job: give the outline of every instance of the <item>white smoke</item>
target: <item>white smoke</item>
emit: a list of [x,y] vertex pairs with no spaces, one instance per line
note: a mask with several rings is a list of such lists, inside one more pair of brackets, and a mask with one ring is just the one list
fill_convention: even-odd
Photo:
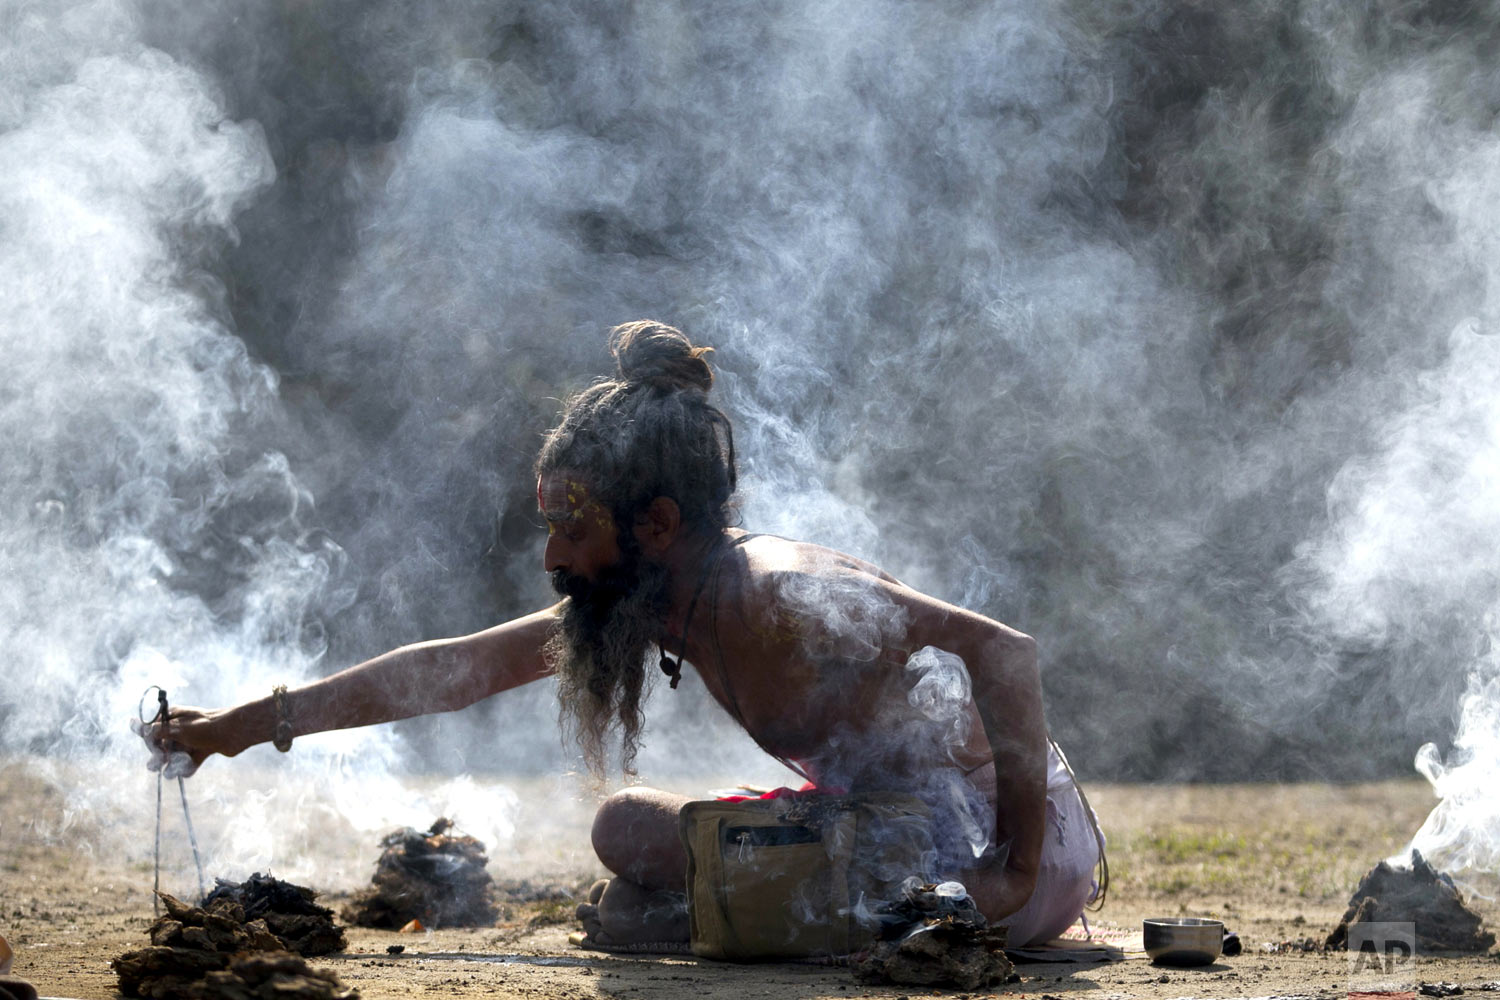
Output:
[[[223,543],[224,557],[246,566],[281,561],[287,571],[269,586],[248,588],[224,609],[251,638],[265,625],[257,610],[315,586],[320,567],[272,544],[276,522],[292,518],[299,500],[277,456],[229,455],[236,426],[255,421],[274,400],[275,379],[220,322],[216,286],[200,269],[216,245],[232,239],[234,211],[275,176],[257,127],[225,121],[205,80],[162,54],[121,38],[126,9],[102,3],[52,12],[61,41],[35,25],[11,45],[33,47],[59,76],[26,95],[13,128],[0,137],[0,209],[7,221],[0,246],[0,270],[7,291],[0,328],[10,373],[1,409],[6,529],[0,541],[9,568],[0,625],[12,654],[3,695],[10,745],[51,747],[70,717],[89,727],[107,716],[97,703],[109,700],[122,720],[127,714],[112,672],[123,664],[124,685],[139,681],[144,665],[219,659],[226,633],[204,601],[176,584],[193,569],[182,559]],[[265,501],[238,512],[240,533],[211,539],[216,514],[237,496]],[[98,25],[96,38],[81,33],[83,25]]]
[[[1380,650],[1394,671],[1417,678],[1402,688],[1407,710],[1438,697],[1440,706],[1458,677],[1465,683],[1446,760],[1434,742],[1417,750],[1416,765],[1442,800],[1409,844],[1439,868],[1461,877],[1495,871],[1500,861],[1500,816],[1494,804],[1493,782],[1500,767],[1500,697],[1493,646],[1500,620],[1500,580],[1492,555],[1500,524],[1500,348],[1496,324],[1496,220],[1500,218],[1500,141],[1449,110],[1451,88],[1474,69],[1468,59],[1434,59],[1365,83],[1360,105],[1343,140],[1367,187],[1371,217],[1384,216],[1393,176],[1410,183],[1433,215],[1447,222],[1435,255],[1408,257],[1410,270],[1399,278],[1425,296],[1452,287],[1475,312],[1457,323],[1422,371],[1393,370],[1366,384],[1388,409],[1369,453],[1347,462],[1329,488],[1330,528],[1299,554],[1320,583],[1311,593],[1319,625],[1342,641]],[[1391,226],[1389,238],[1411,241],[1413,233]],[[1423,668],[1435,655],[1446,660],[1436,671]],[[1402,864],[1410,849],[1391,859]]]
[[[311,677],[325,646],[312,604],[328,608],[351,598],[335,579],[345,559],[337,546],[314,531],[312,500],[280,453],[253,445],[278,419],[277,375],[252,358],[226,319],[225,288],[211,275],[216,255],[236,240],[235,216],[276,177],[259,125],[227,119],[215,87],[204,75],[141,43],[130,4],[102,2],[28,7],[10,17],[0,64],[7,68],[6,130],[0,138],[0,287],[0,344],[8,371],[0,402],[1,551],[8,572],[0,593],[0,639],[8,649],[0,699],[5,748],[45,755],[33,765],[67,789],[66,815],[121,816],[90,831],[137,852],[148,843],[151,795],[143,748],[127,727],[148,684],[165,686],[174,702],[224,706],[267,694],[272,679],[296,684]],[[191,784],[206,852],[222,874],[270,865],[287,874],[309,874],[317,824],[287,822],[327,808],[365,832],[410,820],[413,811],[448,807],[453,796],[441,789],[417,801],[384,775],[393,761],[388,738],[345,734],[323,738],[262,793],[225,768],[211,769]],[[489,805],[468,805],[471,830],[508,841],[513,803],[502,791]]]
[[[748,528],[804,537],[872,559],[921,590],[974,607],[1038,636],[1053,729],[1081,767],[1122,776],[1235,778],[1308,773],[1326,759],[1341,777],[1377,774],[1459,721],[1444,787],[1481,754],[1483,724],[1450,718],[1462,686],[1483,694],[1495,588],[1479,554],[1493,535],[1492,418],[1483,390],[1495,317],[1496,158],[1485,35],[1425,8],[1317,4],[706,5],[454,4],[415,24],[400,3],[55,3],[7,7],[0,86],[0,330],[10,377],[0,389],[1,545],[0,634],[14,651],[0,698],[5,748],[53,755],[85,743],[132,755],[122,722],[149,681],[186,703],[229,704],[419,639],[471,631],[546,602],[527,472],[559,397],[605,367],[604,328],[650,315],[718,348],[719,398],[737,424]],[[373,784],[389,769],[545,771],[566,767],[549,689],[541,684],[461,716],[406,726],[394,745],[347,733],[203,770],[193,786],[234,808],[228,776],[287,766]],[[643,775],[684,774],[711,754],[736,777],[774,781],[692,678],[653,705]]]
[[[1381,453],[1347,467],[1330,493],[1335,517],[1332,536],[1311,554],[1328,581],[1318,605],[1329,630],[1396,648],[1444,628],[1468,636],[1475,650],[1492,646],[1500,620],[1500,584],[1491,555],[1500,525],[1500,399],[1493,390],[1500,373],[1500,338],[1480,335],[1473,321],[1454,330],[1446,361],[1411,384],[1409,408],[1392,418]],[[1426,744],[1417,753],[1417,769],[1428,778],[1441,801],[1410,844],[1440,869],[1457,874],[1494,871],[1500,862],[1500,817],[1492,790],[1500,767],[1500,690],[1493,651],[1451,666],[1468,677],[1451,751],[1445,762],[1435,743]]]

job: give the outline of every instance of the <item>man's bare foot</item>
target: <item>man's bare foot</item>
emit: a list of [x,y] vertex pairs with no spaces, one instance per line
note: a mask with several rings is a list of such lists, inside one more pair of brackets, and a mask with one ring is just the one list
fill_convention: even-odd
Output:
[[598,940],[602,932],[598,911],[598,904],[609,883],[609,879],[599,879],[590,888],[587,901],[578,905],[575,915],[581,924],[585,935],[590,939],[599,943],[608,943]]
[[627,879],[618,878],[596,882],[590,892],[590,902],[579,905],[576,913],[589,939],[602,946],[689,941],[689,930],[685,894],[666,890],[649,890]]

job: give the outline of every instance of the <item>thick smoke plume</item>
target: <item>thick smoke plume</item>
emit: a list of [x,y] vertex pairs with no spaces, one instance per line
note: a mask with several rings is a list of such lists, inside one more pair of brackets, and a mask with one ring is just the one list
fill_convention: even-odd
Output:
[[[744,464],[746,526],[821,541],[876,561],[910,584],[999,618],[1038,637],[1052,730],[1085,774],[1127,778],[1362,777],[1406,772],[1418,746],[1453,803],[1465,776],[1494,768],[1494,575],[1483,560],[1496,526],[1494,350],[1499,81],[1489,57],[1500,14],[1487,5],[1205,4],[452,4],[416,15],[405,3],[58,2],[0,9],[0,231],[3,459],[3,747],[57,761],[69,747],[133,774],[124,717],[152,681],[186,702],[221,705],[342,666],[402,642],[476,629],[547,600],[527,469],[560,397],[603,369],[606,326],[651,315],[712,344]],[[407,769],[545,771],[568,766],[544,684],[436,725],[328,739],[298,767],[373,782],[395,760]],[[655,703],[642,776],[689,772],[722,742],[724,768],[761,769],[691,682]]]

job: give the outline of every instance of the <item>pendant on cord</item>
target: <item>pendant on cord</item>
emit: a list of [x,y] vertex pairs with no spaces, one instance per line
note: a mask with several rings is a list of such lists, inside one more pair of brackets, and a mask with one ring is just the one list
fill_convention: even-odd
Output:
[[670,679],[669,688],[675,690],[678,686],[681,676],[682,659],[680,655],[675,663],[671,661],[666,653],[662,650],[660,660],[660,667],[662,671]]

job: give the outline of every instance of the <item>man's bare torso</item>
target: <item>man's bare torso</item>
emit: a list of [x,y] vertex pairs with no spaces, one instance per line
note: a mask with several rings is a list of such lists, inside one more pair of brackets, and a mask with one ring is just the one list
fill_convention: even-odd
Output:
[[981,769],[993,758],[980,717],[952,660],[944,665],[946,674],[926,686],[943,688],[937,699],[913,705],[912,689],[927,673],[908,664],[916,650],[909,634],[912,614],[903,602],[904,586],[871,564],[820,546],[758,535],[728,549],[707,577],[688,643],[688,659],[696,665],[708,690],[769,754],[798,763],[816,783],[845,787],[900,786],[939,766],[966,774]]

